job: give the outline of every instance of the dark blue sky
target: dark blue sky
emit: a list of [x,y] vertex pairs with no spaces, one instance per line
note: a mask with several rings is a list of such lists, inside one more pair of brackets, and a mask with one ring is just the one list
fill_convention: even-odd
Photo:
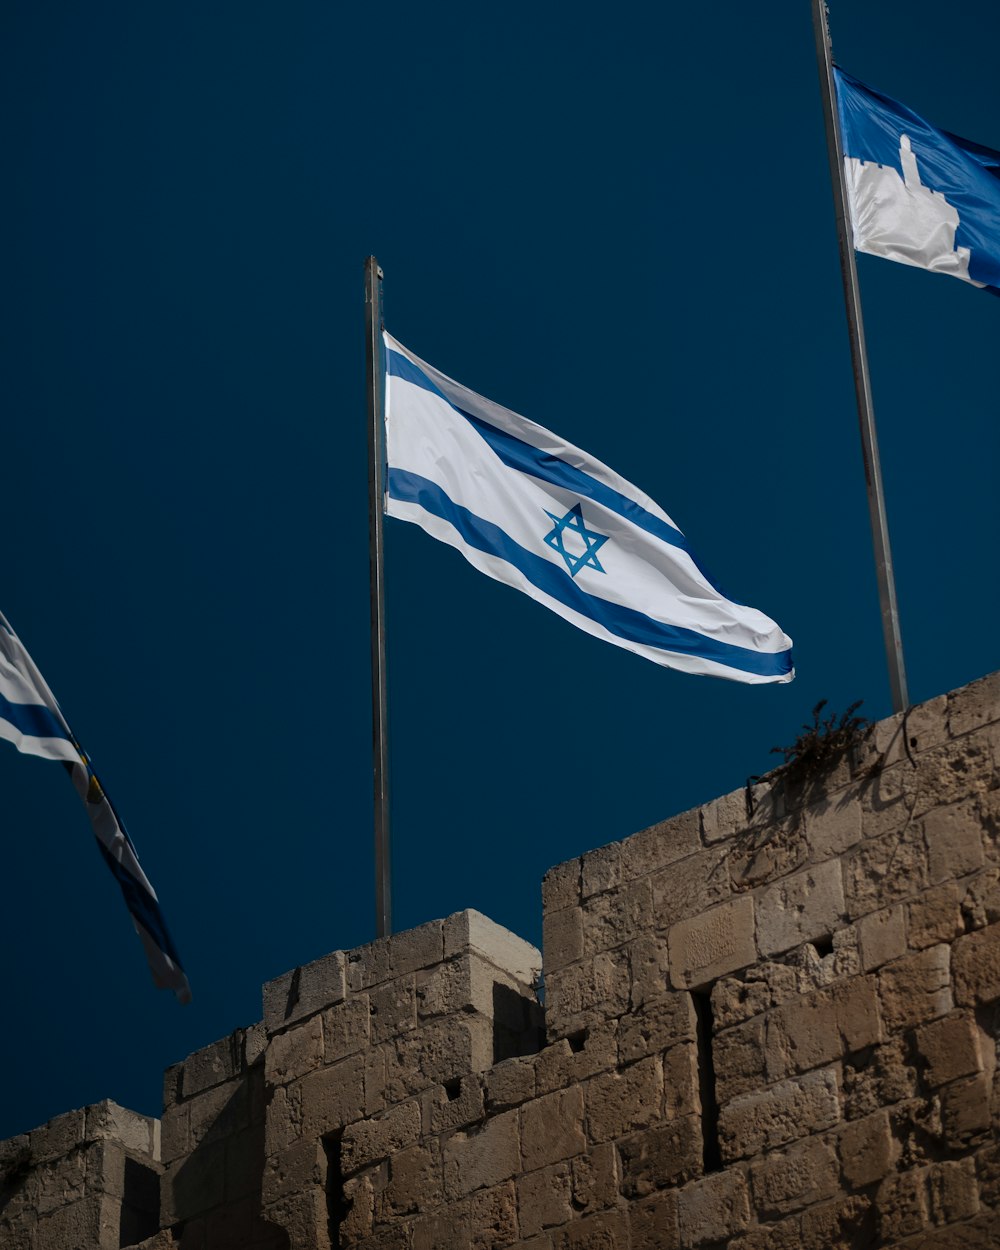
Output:
[[[820,697],[882,717],[890,711],[808,3],[623,7],[588,20],[580,8],[226,3],[199,6],[12,2],[0,12],[3,175],[4,558],[0,605],[40,664],[128,825],[184,955],[195,997],[186,1009],[150,985],[139,943],[63,770],[0,745],[6,843],[0,885],[5,1014],[0,1138],[103,1096],[156,1113],[163,1067],[260,1014],[259,984],[294,965],[373,937],[362,264],[369,251],[384,265],[387,327],[406,345],[463,383],[559,432],[639,485],[664,507],[731,595],[768,612],[794,639],[799,678],[789,687],[748,687],[669,672],[585,635],[514,591],[489,581],[414,527],[387,522],[397,928],[472,907],[540,943],[540,877],[549,866],[733,788],[770,767]],[[959,282],[865,257],[859,258],[911,693],[919,701],[998,667],[996,363],[1000,302]],[[975,50],[1000,42],[1000,9],[981,0],[941,6],[910,0],[838,0],[831,18],[839,63],[948,130],[1000,147],[1000,99]]]

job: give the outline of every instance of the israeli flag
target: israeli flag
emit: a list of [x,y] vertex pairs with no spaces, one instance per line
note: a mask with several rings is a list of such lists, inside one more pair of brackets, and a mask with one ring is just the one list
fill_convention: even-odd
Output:
[[856,250],[958,278],[1000,293],[1000,153],[937,129],[904,106],[836,68],[834,72],[847,187]]
[[668,667],[750,683],[789,682],[794,675],[790,639],[765,614],[724,598],[699,566],[679,528],[650,498],[598,461],[538,425],[463,387],[420,359],[386,333],[386,404],[387,514],[413,523],[455,548],[478,570],[523,592],[590,634]]
[[0,737],[12,743],[19,751],[65,764],[79,796],[85,805],[101,855],[118,883],[143,946],[156,986],[173,990],[182,1004],[191,1000],[189,984],[162,915],[157,897],[140,865],[129,835],[97,778],[90,761],[73,736],[55,698],[20,639],[0,613]]

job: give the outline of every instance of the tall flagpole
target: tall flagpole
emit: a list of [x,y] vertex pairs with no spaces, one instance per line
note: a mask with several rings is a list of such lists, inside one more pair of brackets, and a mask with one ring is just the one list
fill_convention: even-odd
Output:
[[894,577],[861,308],[860,292],[850,219],[841,137],[837,117],[836,98],[826,0],[812,0],[814,27],[839,244],[841,269],[847,315],[871,524],[875,554],[882,621],[894,711],[905,711],[909,705]]
[[366,368],[366,390],[368,421],[371,645],[376,922],[376,937],[384,937],[392,932],[392,896],[389,804],[388,742],[383,535],[385,476],[384,443],[384,389],[381,288],[383,273],[373,255],[365,262]]

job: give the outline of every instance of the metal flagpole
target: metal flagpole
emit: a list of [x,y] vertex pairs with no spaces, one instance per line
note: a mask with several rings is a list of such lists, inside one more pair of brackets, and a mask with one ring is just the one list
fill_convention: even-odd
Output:
[[909,704],[899,622],[898,610],[862,316],[860,292],[851,227],[841,139],[837,118],[836,99],[826,0],[812,0],[815,37],[839,243],[841,268],[848,323],[871,524],[875,554],[884,639],[887,656],[894,711],[905,711]]
[[384,389],[381,288],[383,273],[374,256],[370,256],[365,263],[366,361],[366,389],[368,422],[371,646],[376,914],[376,937],[384,937],[392,932],[392,896],[389,805],[388,742],[383,538],[385,465],[384,458]]

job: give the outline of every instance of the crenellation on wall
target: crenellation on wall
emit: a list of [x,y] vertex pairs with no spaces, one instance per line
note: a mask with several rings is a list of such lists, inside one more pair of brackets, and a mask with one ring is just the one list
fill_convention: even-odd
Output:
[[158,1232],[135,1242],[147,1250],[502,1250],[922,1250],[1000,1244],[1000,683],[998,673],[884,721],[824,771],[789,782],[779,773],[551,869],[543,881],[544,1012],[538,998],[543,960],[531,946],[471,910],[302,966],[263,986],[263,1021],[199,1050],[166,1073],[160,1124],[102,1103],[0,1145],[4,1193],[0,1226],[14,1247],[124,1244],[128,1160],[160,1181]]

